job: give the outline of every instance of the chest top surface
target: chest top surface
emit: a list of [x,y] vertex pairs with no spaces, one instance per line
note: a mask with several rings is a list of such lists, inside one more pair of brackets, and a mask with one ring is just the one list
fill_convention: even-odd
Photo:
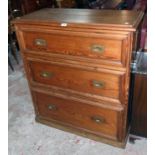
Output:
[[42,25],[40,24],[60,23],[65,22],[71,24],[72,26],[76,24],[76,25],[80,25],[85,26],[83,25],[104,26],[111,26],[117,28],[130,28],[131,30],[135,30],[141,20],[143,13],[141,12],[136,11],[132,11],[122,10],[123,11],[117,10],[102,10],[82,9],[56,9],[46,8],[26,15],[20,18],[15,20],[14,23],[22,23],[37,24]]

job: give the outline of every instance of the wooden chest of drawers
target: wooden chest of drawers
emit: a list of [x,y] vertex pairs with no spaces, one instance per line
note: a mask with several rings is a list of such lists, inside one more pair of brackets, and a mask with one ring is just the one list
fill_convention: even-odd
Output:
[[63,9],[44,9],[19,18],[14,21],[16,32],[22,55],[29,85],[33,100],[36,114],[36,120],[39,122],[82,135],[86,136],[93,139],[102,141],[112,145],[123,147],[125,144],[129,127],[127,111],[128,111],[128,102],[130,78],[130,64],[132,52],[134,48],[133,44],[135,33],[143,16],[142,12],[97,10]]

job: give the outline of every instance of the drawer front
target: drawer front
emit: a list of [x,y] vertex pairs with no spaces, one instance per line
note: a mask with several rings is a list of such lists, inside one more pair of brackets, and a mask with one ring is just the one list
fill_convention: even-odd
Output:
[[36,103],[37,109],[40,116],[45,118],[46,119],[53,119],[57,121],[62,122],[66,124],[71,125],[77,128],[89,130],[90,132],[95,133],[99,135],[104,135],[114,139],[117,139],[118,131],[117,126],[119,122],[118,112],[116,111],[111,110],[98,107],[87,104],[82,103],[75,101],[63,99],[56,97],[47,95],[40,93],[35,93]]
[[100,59],[105,60],[115,61],[119,63],[122,61],[122,55],[124,53],[125,55],[125,51],[122,52],[122,41],[118,39],[112,39],[114,38],[109,39],[103,38],[100,34],[99,37],[90,36],[90,34],[87,34],[87,36],[81,36],[71,35],[73,33],[69,32],[68,32],[70,35],[54,34],[50,33],[32,32],[23,32],[23,34],[25,42],[25,48],[29,50],[33,50],[43,52],[53,53],[64,54],[75,56],[79,56],[83,57]]
[[95,72],[82,69],[69,67],[60,65],[50,64],[47,63],[30,61],[29,64],[31,72],[32,81],[47,85],[51,85],[63,88],[65,88],[81,92],[93,94],[116,99],[120,99],[119,98],[121,75],[119,75],[103,72]]

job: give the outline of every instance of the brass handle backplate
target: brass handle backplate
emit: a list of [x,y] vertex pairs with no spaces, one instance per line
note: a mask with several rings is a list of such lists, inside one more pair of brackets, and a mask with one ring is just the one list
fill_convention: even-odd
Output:
[[35,41],[34,41],[36,46],[45,46],[43,47],[47,46],[47,44],[46,40],[42,39],[35,39]]
[[105,48],[103,47],[105,46],[94,44],[96,45],[92,45],[91,47],[91,51],[97,53],[103,53]]
[[49,104],[48,107],[48,109],[53,111],[57,110],[57,106],[53,104]]
[[44,71],[42,73],[41,71],[41,75],[40,73],[41,77],[47,78],[51,78],[53,75],[53,73],[52,72]]
[[105,123],[105,119],[101,117],[97,116],[93,116],[92,115],[91,120],[98,124]]
[[94,87],[99,88],[103,88],[104,86],[104,82],[95,80],[93,80],[92,83]]

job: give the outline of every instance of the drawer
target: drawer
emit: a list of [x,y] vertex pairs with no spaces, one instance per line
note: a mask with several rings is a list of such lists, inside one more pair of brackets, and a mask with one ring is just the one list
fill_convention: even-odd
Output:
[[122,63],[123,54],[126,55],[126,50],[123,50],[123,43],[121,39],[114,39],[114,37],[110,39],[106,38],[105,39],[102,35],[94,36],[90,33],[83,36],[81,33],[81,36],[75,34],[71,35],[73,34],[70,32],[65,33],[67,34],[58,34],[35,32],[23,32],[23,35],[25,43],[25,48],[28,50],[34,50],[40,52],[44,52],[62,54],[76,56],[91,58],[93,58],[99,60],[105,60],[114,61],[118,63]]
[[98,95],[106,97],[114,98],[115,99],[119,99],[121,90],[121,83],[122,85],[121,79],[121,75],[115,74],[110,73],[104,72],[95,72],[78,68],[74,68],[66,66],[59,65],[41,62],[31,61],[29,61],[30,70],[32,81],[35,82],[51,86],[50,85],[73,90],[94,95]]
[[119,118],[120,115],[119,111],[116,111],[95,106],[75,101],[69,100],[64,99],[36,92],[35,91],[36,106],[39,116],[44,118],[45,119],[50,120],[55,120],[71,126],[77,128],[78,128],[89,131],[96,134],[112,138],[113,139],[117,139],[118,133],[118,123],[120,127],[121,122],[119,122],[119,119],[121,120],[121,117]]

